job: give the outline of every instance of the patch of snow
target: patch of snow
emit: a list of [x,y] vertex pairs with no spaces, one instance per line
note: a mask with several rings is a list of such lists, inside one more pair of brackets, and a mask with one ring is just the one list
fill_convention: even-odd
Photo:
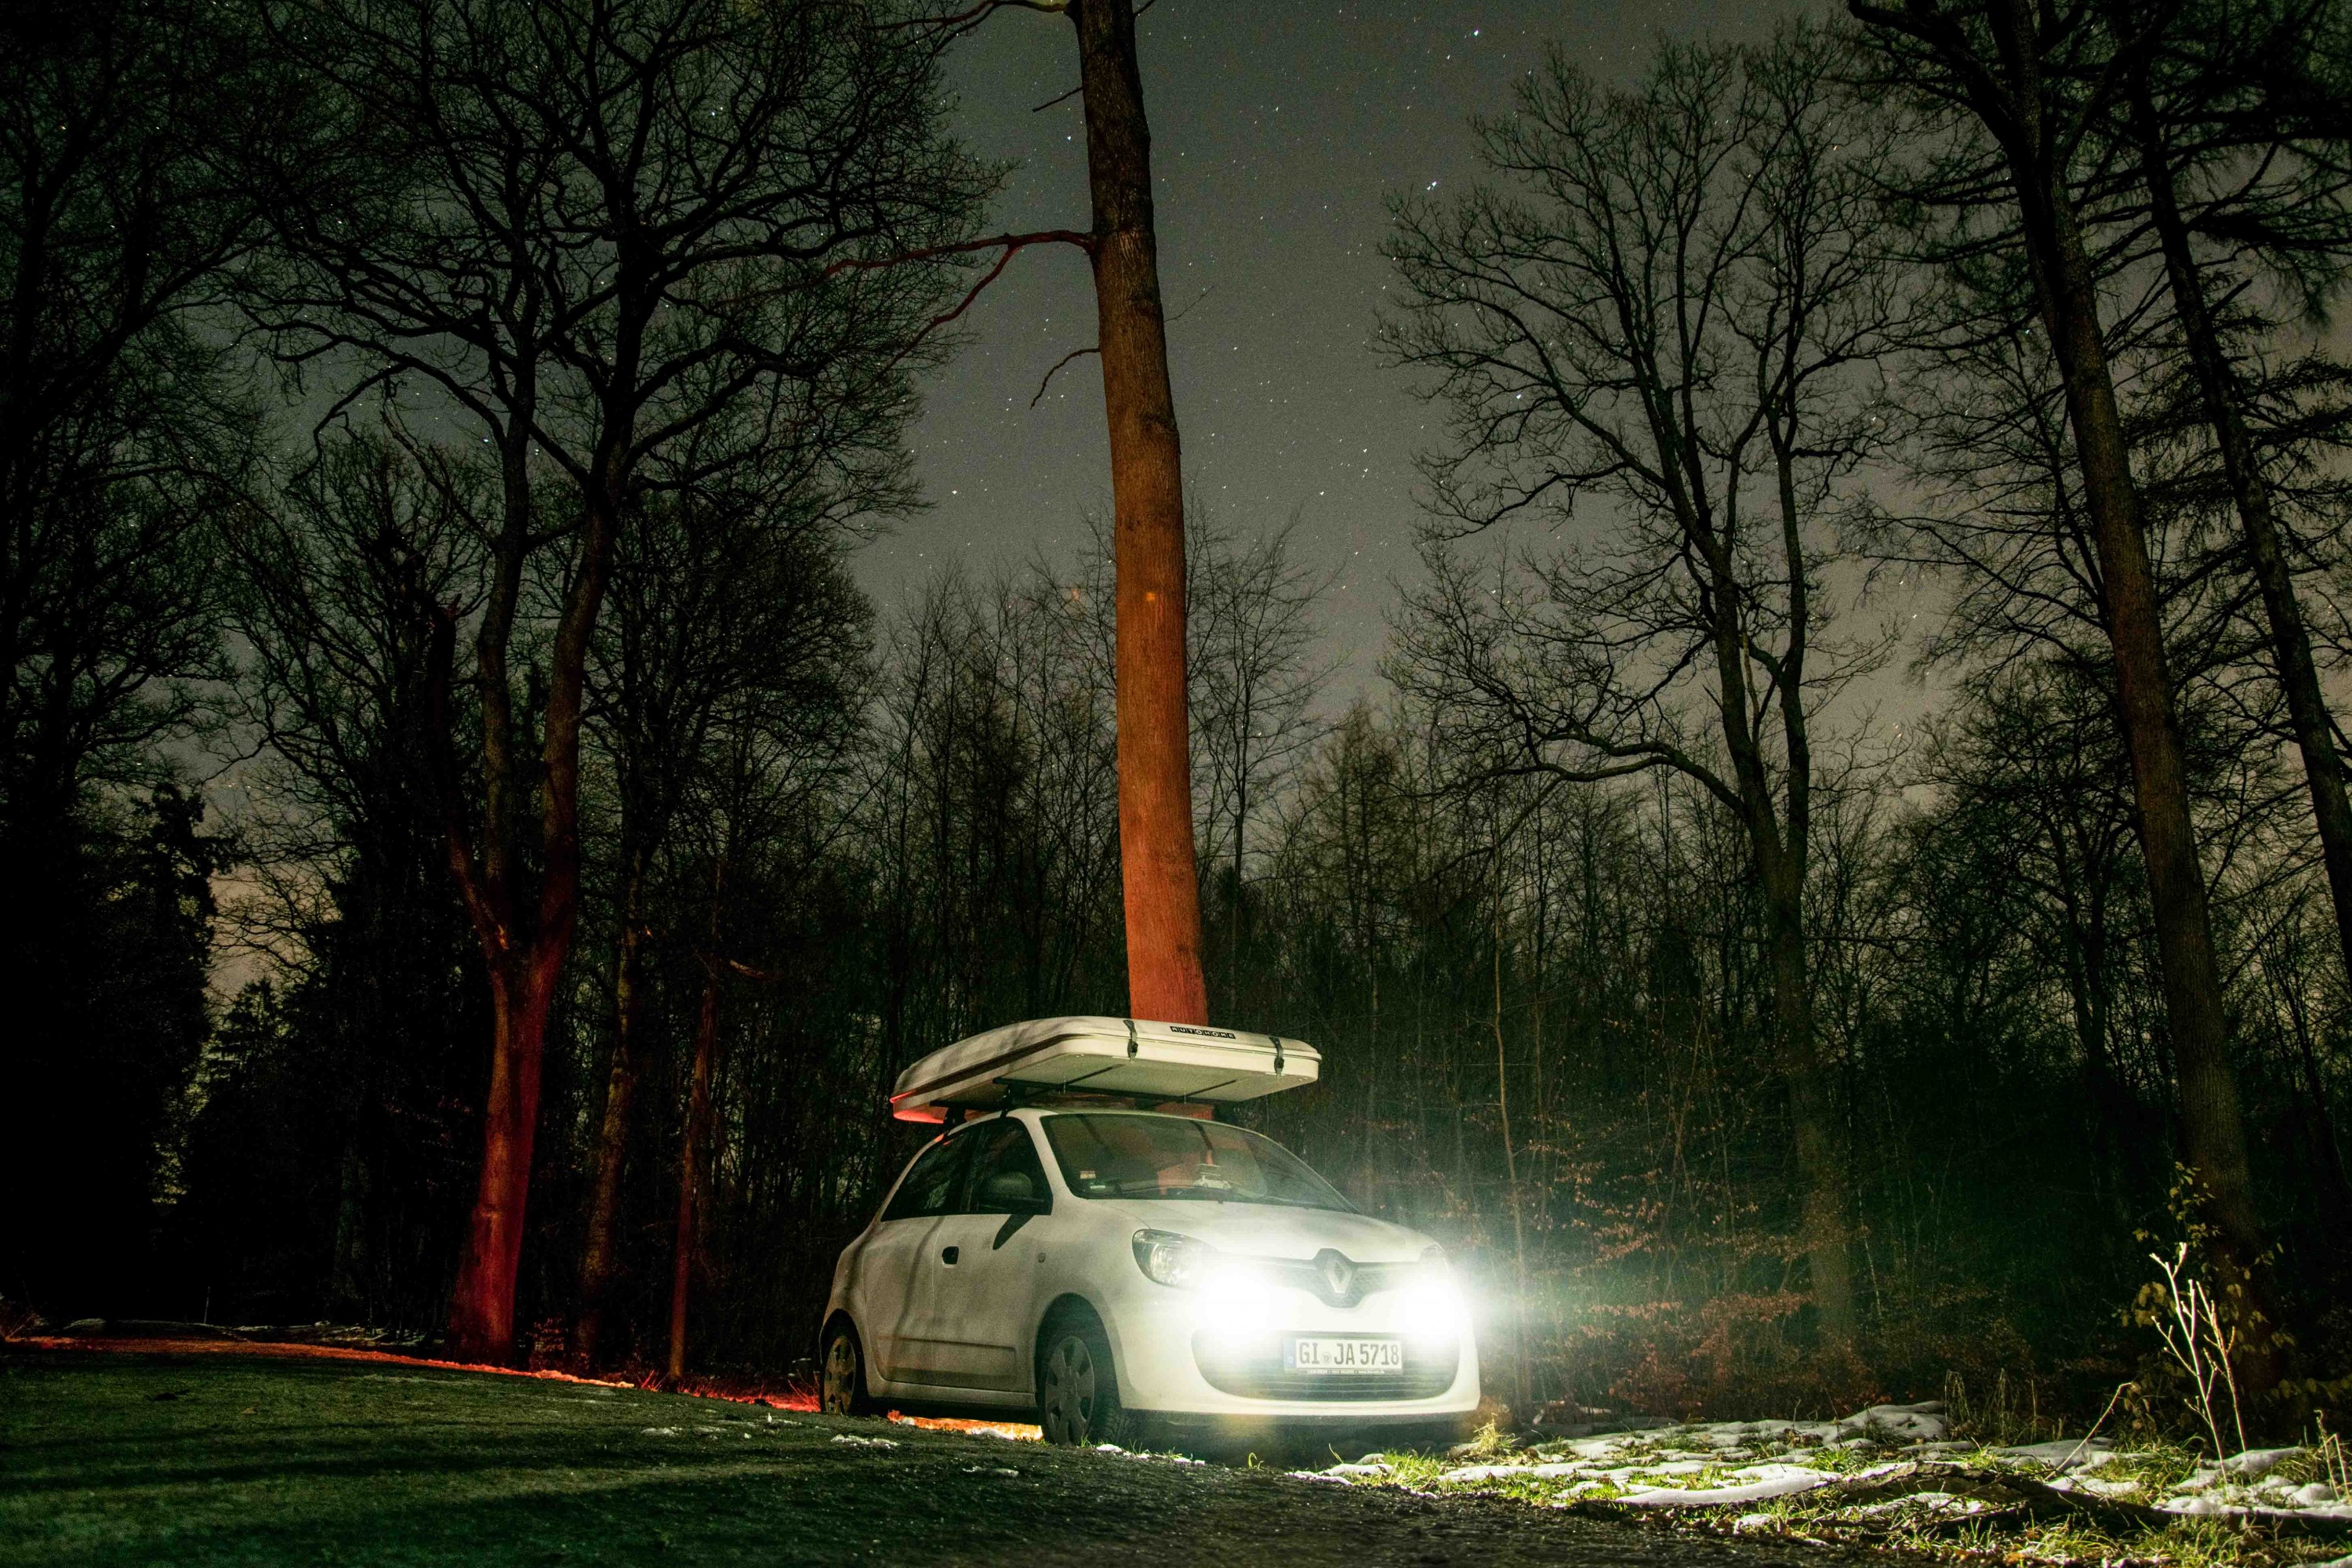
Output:
[[2053,1471],[2086,1470],[2101,1468],[2120,1457],[2105,1438],[2060,1439],[1993,1450],[2000,1457],[2039,1465]]
[[2131,1480],[2105,1480],[2092,1477],[2087,1477],[2069,1483],[2083,1491],[2105,1498],[2116,1498],[2127,1496],[2140,1489],[2140,1483]]
[[1768,1464],[1745,1468],[1734,1474],[1754,1479],[1727,1487],[1698,1489],[1654,1489],[1625,1495],[1616,1500],[1633,1506],[1675,1508],[1717,1506],[1732,1503],[1759,1501],[1818,1488],[1838,1479],[1829,1473],[1796,1465]]
[[847,1434],[837,1434],[830,1439],[833,1443],[862,1447],[887,1449],[895,1449],[898,1445],[896,1440],[879,1437],[868,1437]]
[[1774,1529],[1779,1523],[1777,1517],[1768,1513],[1751,1513],[1739,1516],[1734,1521],[1732,1527],[1735,1532],[1743,1533]]
[[2246,1450],[2221,1461],[2221,1469],[2227,1474],[2251,1478],[2265,1475],[2284,1460],[2300,1455],[2304,1450],[2298,1447]]
[[2290,1500],[2298,1507],[2308,1508],[2333,1503],[2339,1500],[2334,1489],[2326,1483],[2313,1482],[2294,1489],[2290,1494]]
[[1353,1484],[1346,1477],[1318,1471],[1298,1470],[1287,1473],[1290,1479],[1347,1486]]
[[1865,1435],[1882,1434],[1922,1441],[1942,1439],[1949,1429],[1945,1402],[1931,1400],[1910,1405],[1880,1405],[1842,1418],[1835,1426]]
[[1338,1463],[1318,1473],[1336,1477],[1370,1476],[1384,1476],[1393,1473],[1393,1467],[1384,1462]]
[[1021,1472],[1013,1468],[999,1467],[986,1467],[974,1465],[961,1468],[962,1473],[970,1475],[991,1475],[1002,1477],[1014,1478],[1019,1476]]
[[2201,1465],[2187,1478],[2176,1484],[2173,1489],[2177,1493],[2200,1492],[2215,1486],[2221,1479],[2220,1472],[2209,1467]]
[[644,1428],[643,1435],[661,1436],[672,1436],[680,1435],[680,1429],[674,1426],[659,1426]]

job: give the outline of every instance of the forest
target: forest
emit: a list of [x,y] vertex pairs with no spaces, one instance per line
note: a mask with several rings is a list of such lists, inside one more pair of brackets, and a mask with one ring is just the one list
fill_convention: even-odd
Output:
[[[1613,75],[1556,53],[1464,138],[1485,182],[1393,197],[1379,358],[1430,405],[1419,562],[1390,587],[1386,643],[1343,662],[1329,634],[1331,578],[1285,518],[1191,507],[1183,596],[1195,851],[1210,1018],[1317,1044],[1324,1081],[1243,1112],[1370,1209],[1435,1235],[1475,1288],[1488,1393],[1523,1411],[1562,1401],[1681,1415],[1825,1409],[1964,1387],[2082,1409],[2151,1363],[2151,1255],[2185,1242],[2235,1317],[2249,1395],[2326,1404],[2351,1381],[2352,817],[2342,719],[2352,660],[2352,353],[2335,319],[2352,248],[2352,16],[2332,0],[1888,0],[1793,17],[1760,41],[1667,40]],[[27,0],[0,14],[0,626],[9,639],[0,823],[16,899],[0,1097],[0,1295],[46,1317],[362,1325],[491,1362],[774,1380],[805,1370],[834,1259],[929,1131],[889,1121],[887,1088],[917,1057],[1013,1019],[1127,1012],[1109,512],[1070,521],[1086,548],[944,566],[898,605],[859,587],[858,552],[930,510],[908,442],[927,389],[955,374],[966,309],[1038,237],[998,233],[1003,171],[957,140],[941,72],[967,16],[881,0]],[[505,1271],[512,1320],[452,1319],[459,1274]]]

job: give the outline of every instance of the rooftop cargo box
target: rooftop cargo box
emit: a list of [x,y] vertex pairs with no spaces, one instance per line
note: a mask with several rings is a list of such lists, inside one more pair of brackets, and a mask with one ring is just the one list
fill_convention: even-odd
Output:
[[1100,1016],[1067,1016],[1013,1024],[966,1038],[919,1059],[899,1075],[890,1100],[896,1119],[936,1123],[946,1120],[950,1108],[988,1109],[1061,1092],[1130,1097],[1146,1101],[1230,1102],[1249,1100],[1317,1080],[1320,1053],[1297,1040],[1207,1026]]

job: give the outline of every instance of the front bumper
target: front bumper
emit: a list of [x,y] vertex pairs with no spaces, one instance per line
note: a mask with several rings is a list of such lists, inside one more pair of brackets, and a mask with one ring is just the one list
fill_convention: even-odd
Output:
[[[1434,1426],[1476,1409],[1480,1396],[1477,1352],[1466,1310],[1434,1324],[1425,1310],[1415,1315],[1399,1292],[1377,1292],[1351,1309],[1331,1308],[1306,1291],[1278,1290],[1250,1303],[1238,1320],[1231,1306],[1201,1292],[1172,1289],[1138,1279],[1141,1287],[1103,1314],[1126,1406],[1171,1416],[1239,1417],[1287,1423],[1321,1421],[1349,1426],[1425,1422]],[[1402,1341],[1404,1366],[1401,1373],[1301,1373],[1285,1366],[1285,1343],[1300,1335]]]

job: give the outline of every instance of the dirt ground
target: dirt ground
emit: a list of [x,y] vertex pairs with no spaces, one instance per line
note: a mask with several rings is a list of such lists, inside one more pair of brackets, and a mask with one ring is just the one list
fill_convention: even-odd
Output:
[[599,1385],[492,1375],[391,1361],[9,1347],[0,1350],[0,1565],[83,1563],[1276,1563],[1289,1568],[1382,1564],[1725,1565],[1862,1563],[1864,1555],[1773,1541],[1717,1541],[1484,1498],[1434,1498],[1294,1479],[1278,1473],[1099,1453]]

